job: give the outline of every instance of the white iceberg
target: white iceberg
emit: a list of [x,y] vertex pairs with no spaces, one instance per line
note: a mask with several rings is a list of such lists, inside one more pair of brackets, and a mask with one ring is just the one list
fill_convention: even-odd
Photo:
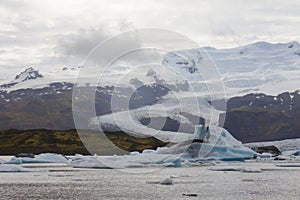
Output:
[[300,167],[300,163],[276,163],[275,166],[280,167]]
[[[157,149],[157,153],[166,154],[180,154],[183,159],[187,159],[191,161],[202,160],[212,160],[235,161],[241,161],[245,159],[253,158],[256,153],[249,148],[244,146],[241,142],[237,140],[226,130],[220,127],[212,126],[209,131],[209,140],[202,142],[194,142],[194,140],[187,141],[181,142],[177,144],[170,147],[165,147]],[[195,133],[200,132],[196,129],[202,126],[196,126]]]
[[214,171],[241,171],[241,166],[237,166],[223,165],[215,165],[217,166],[213,166],[209,168],[209,170]]
[[[186,163],[195,163],[201,161],[221,160],[226,161],[243,161],[244,159],[253,158],[256,153],[250,149],[246,147],[239,141],[232,137],[230,133],[223,128],[215,127],[211,127],[208,134],[203,134],[196,129],[199,128],[204,128],[201,126],[196,126],[195,133],[201,133],[201,137],[195,140],[186,140],[170,147],[159,148],[156,150],[145,150],[141,153],[137,152],[133,152],[128,155],[122,156],[101,157],[95,156],[87,156],[77,155],[71,158],[69,165],[73,167],[86,168],[118,168],[141,167],[159,167],[166,166],[179,167]],[[204,129],[208,131],[208,128]],[[206,137],[209,135],[209,138]]]
[[291,150],[283,151],[282,154],[284,156],[290,156],[288,157],[295,156],[300,156],[300,150],[298,149],[296,150]]
[[225,164],[227,165],[218,165],[210,167],[209,170],[214,171],[236,171],[244,173],[260,173],[263,171],[259,168],[252,167],[236,166],[229,165]]
[[272,145],[278,148],[282,153],[286,151],[300,151],[300,139],[285,139],[287,140],[275,141],[263,142],[259,142],[249,143],[245,145],[249,147],[251,148],[260,147],[268,146],[272,146]]
[[11,164],[0,164],[0,172],[39,172],[40,170],[26,168],[19,166]]
[[174,184],[174,180],[169,177],[168,177],[164,179],[159,183],[162,185],[173,185]]
[[155,152],[150,153],[148,150],[146,153],[136,153],[132,155],[118,156],[107,157],[89,156],[77,155],[71,158],[69,165],[76,168],[113,168],[117,169],[135,167],[153,167],[168,166],[177,167],[181,166],[181,161],[178,157],[168,154],[158,154]]
[[104,165],[96,155],[94,156],[85,156],[77,154],[78,155],[76,155],[72,157],[71,158],[68,164],[68,165],[73,167],[76,168],[107,168],[111,168],[111,167]]
[[16,164],[33,163],[65,163],[68,161],[67,158],[62,155],[58,154],[50,153],[44,153],[42,154],[37,155],[33,158],[25,157],[12,157],[10,161],[5,163],[9,164]]

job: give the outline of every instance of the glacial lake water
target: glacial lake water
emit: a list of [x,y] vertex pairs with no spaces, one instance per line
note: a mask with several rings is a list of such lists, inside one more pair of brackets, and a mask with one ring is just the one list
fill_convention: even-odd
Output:
[[[287,200],[299,199],[300,193],[300,167],[276,167],[272,162],[258,162],[253,161],[241,163],[230,163],[230,165],[257,167],[262,169],[263,173],[244,173],[233,171],[212,171],[208,170],[209,166],[185,167],[177,168],[167,167],[157,170],[153,169],[146,173],[144,168],[134,168],[126,169],[126,172],[113,169],[75,169],[62,164],[42,164],[24,165],[22,166],[44,170],[40,172],[20,173],[0,173],[0,199],[90,199],[122,199],[126,200],[141,199],[151,199],[155,200],[160,199],[218,199],[222,200],[243,199],[289,199]],[[164,179],[170,176],[174,181],[174,185],[162,185],[158,183]]]

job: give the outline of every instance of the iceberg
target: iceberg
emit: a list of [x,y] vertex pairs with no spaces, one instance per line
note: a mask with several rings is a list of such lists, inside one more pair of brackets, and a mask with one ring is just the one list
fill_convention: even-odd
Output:
[[[241,142],[237,140],[226,130],[222,128],[214,126],[211,126],[210,129],[199,126],[195,126],[195,136],[196,140],[184,141],[170,147],[165,147],[157,149],[157,153],[168,154],[180,154],[182,159],[186,159],[190,161],[203,160],[211,160],[234,161],[244,161],[242,160],[253,158],[256,153],[249,148],[244,146]],[[203,130],[209,130],[209,134],[203,134]],[[202,137],[209,136],[209,140]],[[200,137],[199,138],[198,133],[201,133]]]
[[[105,157],[77,155],[73,156],[68,164],[73,167],[84,168],[115,168],[146,167],[159,167],[163,166],[180,167],[189,163],[196,163],[215,160],[230,161],[243,161],[252,158],[257,154],[249,148],[244,146],[241,142],[235,139],[229,132],[222,128],[213,126],[209,128],[201,126],[195,126],[195,140],[185,140],[169,147],[162,147],[155,150],[145,150],[141,153],[137,152],[132,152],[128,155],[120,156],[107,156]],[[209,131],[209,133],[205,133],[205,131]]]
[[58,154],[50,153],[45,153],[37,155],[33,158],[27,157],[12,157],[10,161],[6,162],[6,164],[16,164],[33,163],[65,163],[68,161],[67,158],[62,155]]
[[300,163],[276,163],[275,166],[278,167],[300,167]]
[[30,169],[15,165],[11,164],[0,164],[0,172],[38,172],[41,170],[34,169]]
[[278,148],[282,153],[286,151],[291,151],[296,150],[300,151],[300,139],[288,139],[284,140],[278,141],[262,142],[259,142],[249,143],[245,145],[251,148],[261,147],[270,146],[272,145]]
[[213,166],[209,168],[209,170],[214,171],[236,171],[244,173],[260,173],[263,171],[259,168],[249,167],[238,166],[224,165],[215,165],[217,166]]
[[161,185],[173,185],[174,184],[174,180],[169,177],[166,178],[161,181],[160,182]]
[[71,158],[68,164],[70,166],[76,168],[100,168],[105,169],[112,168],[107,166],[100,161],[96,155],[94,156],[85,156],[78,154],[72,157]]
[[90,168],[107,169],[111,168],[118,169],[134,167],[155,167],[164,166],[181,167],[181,161],[178,157],[168,154],[158,154],[155,152],[150,153],[150,151],[145,152],[136,154],[138,153],[123,156],[99,157],[97,155],[91,156],[75,155],[68,164],[73,167],[78,168]]

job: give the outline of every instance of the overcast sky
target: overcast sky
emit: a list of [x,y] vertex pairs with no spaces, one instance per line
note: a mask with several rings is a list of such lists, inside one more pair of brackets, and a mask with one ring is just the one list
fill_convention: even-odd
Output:
[[212,46],[218,48],[225,48],[238,46],[258,41],[279,42],[300,41],[300,0],[287,1],[281,0],[163,0],[88,0],[53,0],[49,1],[41,0],[0,0],[0,68],[15,69],[29,66],[50,67],[56,65],[74,65],[97,44],[105,39],[122,32],[136,28],[154,27],[173,30],[183,34],[198,42],[202,46]]

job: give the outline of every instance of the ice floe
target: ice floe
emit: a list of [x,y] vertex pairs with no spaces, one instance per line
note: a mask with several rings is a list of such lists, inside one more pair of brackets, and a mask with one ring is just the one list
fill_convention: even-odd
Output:
[[91,156],[87,156],[77,155],[71,158],[71,160],[69,163],[70,166],[78,168],[118,168],[116,169],[135,167],[151,167],[168,166],[177,167],[181,166],[181,161],[178,157],[168,154],[158,154],[154,152],[152,153],[141,153],[132,155],[118,156],[105,157]]
[[294,150],[299,152],[300,150],[300,139],[286,139],[288,140],[275,141],[265,142],[261,142],[249,143],[245,145],[251,148],[259,147],[270,146],[272,145],[278,148],[281,152],[282,153],[286,151],[294,151]]
[[10,161],[5,163],[9,164],[16,164],[33,163],[65,163],[67,162],[67,158],[62,155],[58,154],[48,153],[42,153],[44,154],[35,155],[34,158],[24,157],[12,157]]
[[0,164],[0,172],[37,172],[41,170],[33,169],[25,168],[23,167],[11,164]]
[[260,173],[263,171],[259,168],[252,167],[240,166],[235,166],[224,164],[226,165],[218,165],[210,167],[209,170],[214,171],[236,171],[244,173]]
[[280,167],[300,167],[300,163],[292,163],[286,162],[288,163],[276,163],[275,166]]
[[174,180],[169,177],[168,177],[164,179],[159,183],[162,185],[173,185],[174,184]]

